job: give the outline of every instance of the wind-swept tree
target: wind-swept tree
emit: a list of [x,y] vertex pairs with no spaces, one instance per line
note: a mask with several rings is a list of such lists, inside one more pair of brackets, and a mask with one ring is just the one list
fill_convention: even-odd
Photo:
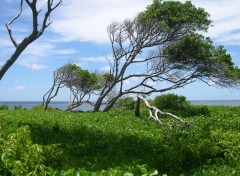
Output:
[[83,103],[87,103],[93,106],[95,104],[90,101],[90,99],[92,94],[96,94],[99,90],[108,85],[109,80],[111,80],[111,78],[109,74],[103,74],[91,73],[87,70],[82,69],[81,67],[73,63],[67,63],[67,64],[59,68],[54,72],[53,77],[53,84],[51,88],[46,93],[43,97],[43,105],[45,106],[45,110],[47,109],[49,104],[52,99],[56,97],[60,89],[64,87],[70,89],[70,94],[72,98],[70,103],[66,110],[71,110],[83,104]]
[[[141,12],[136,18],[119,22],[114,22],[109,25],[108,30],[108,35],[110,39],[113,54],[111,58],[107,58],[110,64],[110,72],[107,74],[109,78],[106,84],[102,84],[94,93],[98,96],[96,102],[94,102],[94,111],[99,111],[102,107],[106,111],[110,109],[119,98],[128,94],[147,94],[164,92],[182,87],[195,81],[199,80],[211,85],[230,88],[240,85],[240,69],[236,67],[232,61],[231,57],[223,46],[215,46],[209,37],[205,37],[202,33],[207,32],[211,22],[209,15],[204,9],[195,7],[192,3],[188,1],[184,3],[173,1],[168,1],[162,2],[154,0],[152,4],[147,7],[145,11]],[[133,73],[134,68],[139,68]]]
[[[43,34],[45,30],[52,22],[50,18],[51,13],[60,5],[62,4],[62,0],[47,0],[46,3],[47,6],[45,14],[41,10],[37,9],[37,0],[21,0],[20,3],[20,9],[18,14],[14,17],[7,23],[6,22],[6,27],[11,41],[15,48],[14,52],[12,54],[8,59],[3,65],[0,70],[0,80],[2,79],[4,75],[8,70],[15,62],[21,54],[27,47],[30,44],[37,39]],[[21,15],[23,10],[23,7],[24,1],[31,10],[32,14],[32,32],[21,41],[19,43],[14,36],[12,31],[11,26]]]
[[[182,87],[195,81],[200,80],[208,84],[223,87],[230,87],[239,86],[240,75],[240,71],[233,63],[230,56],[226,51],[223,46],[214,46],[210,38],[199,34],[207,31],[211,22],[209,15],[204,9],[195,7],[191,2],[187,2],[183,3],[174,1],[159,2],[158,0],[154,0],[152,4],[149,6],[133,20],[126,20],[122,23],[114,22],[108,26],[108,33],[111,43],[113,53],[113,57],[110,59],[111,73],[114,79],[109,86],[102,89],[93,110],[98,111],[106,97],[113,88],[117,89],[117,94],[108,101],[104,110],[109,110],[119,97],[128,94],[150,94],[156,92],[163,92]],[[145,65],[145,69],[139,70],[133,74],[130,69],[139,67],[139,64]],[[124,82],[132,82],[131,87],[124,87]]]

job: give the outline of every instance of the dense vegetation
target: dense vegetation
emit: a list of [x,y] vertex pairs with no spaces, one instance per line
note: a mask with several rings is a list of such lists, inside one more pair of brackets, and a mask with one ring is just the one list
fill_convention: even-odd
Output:
[[180,115],[186,117],[200,115],[208,116],[210,112],[209,111],[207,106],[201,105],[195,106],[197,105],[193,105],[188,101],[187,101],[185,96],[177,95],[173,94],[169,93],[171,94],[163,94],[155,97],[153,101],[153,103],[157,108],[165,111],[172,112],[175,114]]
[[[46,111],[34,109],[35,110],[1,110],[0,113],[0,153],[1,157],[0,164],[0,175],[112,175],[203,175],[240,175],[240,107],[209,107],[210,114],[207,116],[193,116],[184,120],[193,121],[195,125],[187,126],[178,124],[170,130],[168,126],[160,126],[150,120],[145,119],[148,114],[143,112],[141,118],[136,118],[133,111],[120,111],[116,110],[108,112],[85,113],[73,112],[66,112],[54,110]],[[164,123],[178,123],[168,118],[163,118]]]

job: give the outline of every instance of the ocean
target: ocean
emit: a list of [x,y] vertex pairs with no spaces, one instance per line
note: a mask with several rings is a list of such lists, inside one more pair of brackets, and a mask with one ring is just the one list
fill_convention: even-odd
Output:
[[[240,106],[240,100],[192,100],[191,103],[195,105],[201,105],[218,106]],[[30,109],[35,106],[39,105],[43,102],[39,101],[0,101],[0,106],[3,105],[7,105],[9,109],[13,109],[15,105],[16,106],[20,106],[23,108]],[[65,110],[66,108],[69,104],[69,102],[65,101],[52,101],[49,106],[60,109]],[[88,104],[83,104],[83,105],[73,110],[91,111],[94,108]]]
[[[0,106],[3,105],[7,105],[9,109],[13,109],[16,106],[21,106],[21,108],[31,109],[32,107],[37,106],[42,104],[42,102],[40,101],[0,101]],[[63,110],[64,110],[68,107],[69,103],[70,102],[64,101],[52,101],[54,102],[50,102],[49,106]],[[83,105],[79,107],[74,109],[75,110],[88,111],[93,110],[93,107],[91,105],[87,104],[83,104]]]

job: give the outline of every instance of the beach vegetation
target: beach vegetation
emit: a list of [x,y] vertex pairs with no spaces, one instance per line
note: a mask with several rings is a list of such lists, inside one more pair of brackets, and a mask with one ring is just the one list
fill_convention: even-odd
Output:
[[42,109],[30,110],[4,110],[0,111],[0,154],[1,158],[0,163],[1,167],[0,172],[1,175],[33,175],[33,173],[45,175],[125,175],[208,175],[212,173],[214,175],[240,175],[240,167],[239,163],[240,157],[240,143],[239,139],[240,135],[240,107],[234,107],[220,106],[218,107],[208,107],[210,112],[208,116],[193,116],[187,117],[188,121],[192,121],[194,125],[187,126],[179,123],[169,118],[160,118],[166,124],[173,124],[172,128],[166,125],[160,126],[155,123],[152,119],[148,120],[144,109],[142,109],[141,118],[136,118],[132,110],[113,110],[106,112],[84,112],[86,113],[60,111],[56,110],[46,111]]

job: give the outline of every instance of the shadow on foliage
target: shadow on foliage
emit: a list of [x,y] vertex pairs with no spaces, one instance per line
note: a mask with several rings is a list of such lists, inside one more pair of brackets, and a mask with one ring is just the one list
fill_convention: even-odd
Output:
[[[129,166],[139,164],[146,164],[151,168],[155,168],[164,173],[176,173],[176,171],[182,172],[199,166],[209,158],[213,157],[208,147],[208,142],[200,148],[198,146],[199,141],[195,141],[191,144],[192,140],[188,141],[188,137],[187,133],[182,132],[178,129],[163,129],[165,132],[164,137],[160,140],[155,140],[148,138],[140,138],[136,136],[120,135],[105,133],[99,130],[80,125],[78,129],[73,131],[68,131],[57,124],[48,126],[41,126],[38,124],[28,124],[31,128],[33,141],[37,143],[45,145],[54,144],[60,144],[64,157],[62,160],[62,165],[69,167],[80,167],[88,170],[99,171],[109,168]],[[195,150],[206,150],[202,154]]]

